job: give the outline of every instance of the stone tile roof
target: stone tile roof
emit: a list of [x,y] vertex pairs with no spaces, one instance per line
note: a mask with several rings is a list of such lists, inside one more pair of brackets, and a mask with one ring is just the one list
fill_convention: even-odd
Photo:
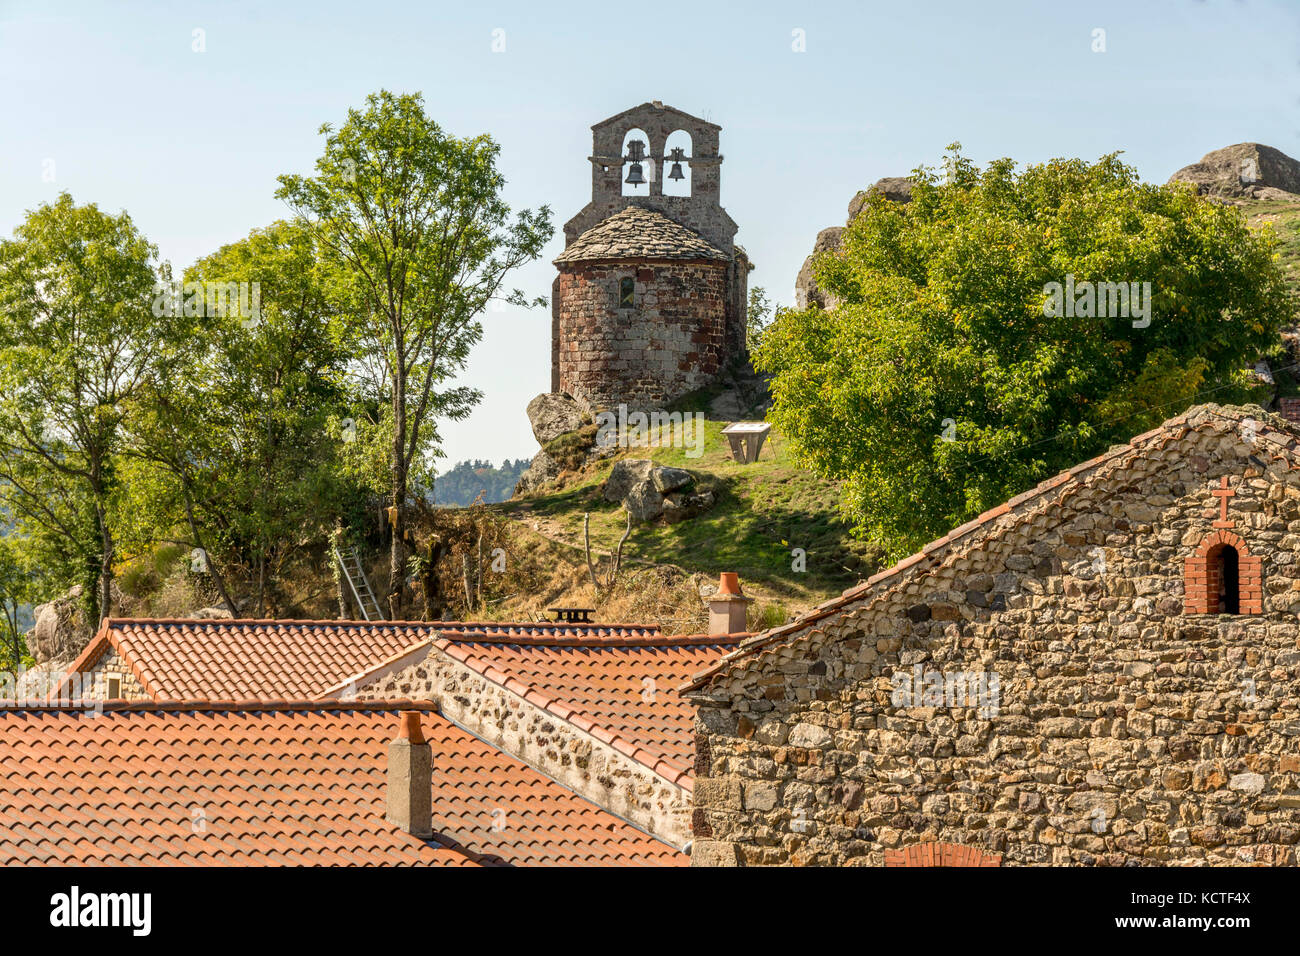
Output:
[[447,632],[432,645],[453,659],[647,767],[684,790],[692,787],[694,752],[694,707],[679,695],[677,687],[693,673],[720,660],[725,653],[750,634],[625,637],[594,637],[577,640],[512,640],[508,635]]
[[1244,408],[1207,404],[1196,406],[1157,427],[1049,479],[934,540],[915,553],[787,623],[751,637],[717,663],[701,671],[678,689],[684,693],[698,690],[726,676],[732,676],[752,666],[759,660],[823,632],[817,625],[857,607],[866,605],[980,547],[1048,506],[1093,483],[1098,476],[1108,476],[1118,466],[1160,450],[1194,430],[1237,430],[1247,418],[1257,421],[1256,439],[1261,457],[1292,462],[1300,445],[1300,431],[1295,424],[1252,405]]
[[[428,702],[332,703],[331,702],[107,704],[98,716],[56,707],[0,710],[0,865],[686,865],[689,858],[443,719]],[[434,840],[425,842],[385,822],[386,748],[398,732],[400,710],[422,710],[422,724],[433,751]]]
[[728,255],[710,243],[697,233],[658,212],[636,205],[630,205],[576,237],[554,261],[556,265],[580,261],[622,259],[657,260],[709,260],[728,261]]
[[153,700],[307,700],[320,698],[332,687],[450,629],[471,634],[486,629],[520,638],[574,639],[611,635],[647,636],[659,633],[658,628],[616,624],[607,625],[440,622],[108,619],[67,673],[86,672],[109,651],[116,651]]

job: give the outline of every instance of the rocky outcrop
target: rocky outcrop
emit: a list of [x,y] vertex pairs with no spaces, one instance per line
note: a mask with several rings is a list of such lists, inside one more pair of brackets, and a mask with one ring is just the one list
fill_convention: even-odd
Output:
[[1300,202],[1300,162],[1272,147],[1256,143],[1242,143],[1209,152],[1197,163],[1181,168],[1170,177],[1170,182],[1187,182],[1193,184],[1200,194],[1223,199],[1282,199]]
[[93,635],[93,629],[86,618],[82,586],[75,586],[63,596],[34,608],[34,627],[28,639],[29,649],[37,663],[56,662],[71,662],[86,646]]
[[796,308],[806,309],[815,304],[824,309],[831,309],[837,304],[834,298],[817,287],[812,271],[813,264],[815,257],[823,252],[840,248],[845,227],[835,226],[821,230],[817,235],[812,253],[805,259],[796,280]]
[[534,456],[528,468],[520,477],[513,492],[515,497],[528,492],[535,491],[554,481],[560,474],[561,468],[558,462],[543,450],[539,450]]
[[697,476],[689,470],[655,465],[649,459],[623,459],[616,463],[605,483],[603,494],[606,501],[622,503],[634,521],[644,523],[662,518],[670,522],[693,516],[711,507],[716,502],[713,491],[696,491]]
[[796,309],[806,309],[815,304],[824,309],[834,308],[838,303],[835,298],[817,287],[812,274],[812,267],[815,257],[824,251],[839,250],[845,229],[859,214],[870,196],[880,194],[889,200],[901,203],[911,202],[913,182],[909,177],[885,177],[866,190],[858,192],[848,204],[846,225],[829,227],[819,232],[812,252],[805,260],[796,279]]
[[547,392],[538,395],[528,403],[526,410],[534,436],[540,446],[544,446],[554,439],[579,429],[591,418],[586,409],[570,395],[563,393]]

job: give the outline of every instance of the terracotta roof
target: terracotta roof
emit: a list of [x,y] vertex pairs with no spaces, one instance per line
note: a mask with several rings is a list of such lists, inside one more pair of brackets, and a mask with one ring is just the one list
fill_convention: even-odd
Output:
[[[67,673],[89,670],[105,654],[114,649],[154,700],[306,700],[320,698],[332,687],[450,629],[470,633],[489,629],[522,637],[570,637],[659,634],[658,628],[616,624],[591,625],[442,622],[108,619]],[[66,679],[54,696],[66,696]]]
[[924,546],[925,547],[792,621],[749,638],[715,664],[694,675],[691,680],[679,688],[683,693],[704,687],[725,674],[735,673],[768,650],[789,645],[819,632],[814,626],[852,606],[876,601],[905,582],[934,570],[957,553],[966,553],[989,536],[1017,523],[1037,508],[1084,485],[1098,470],[1115,466],[1182,437],[1192,430],[1228,426],[1235,429],[1248,418],[1257,421],[1256,440],[1260,455],[1273,459],[1294,457],[1300,442],[1300,433],[1295,424],[1256,407],[1241,408],[1208,404],[1194,407],[1159,426],[1051,478],[997,506]]
[[710,243],[697,233],[658,212],[636,205],[630,205],[576,237],[554,261],[557,265],[570,262],[609,259],[692,260],[728,260],[728,255]]
[[508,635],[447,632],[432,645],[471,669],[645,765],[674,784],[689,790],[692,786],[694,707],[680,696],[676,687],[701,668],[717,662],[728,650],[750,635],[618,636],[554,640],[514,640]]
[[[332,703],[186,703],[168,704],[107,704],[97,717],[72,708],[0,709],[0,865],[686,865],[688,857],[592,804],[439,716],[428,702]],[[421,710],[424,735],[433,748],[434,840],[425,842],[385,822],[386,748],[398,732],[399,710]]]

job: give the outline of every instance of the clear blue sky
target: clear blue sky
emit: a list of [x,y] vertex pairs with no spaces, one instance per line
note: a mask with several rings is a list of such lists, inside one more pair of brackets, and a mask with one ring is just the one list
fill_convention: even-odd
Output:
[[[680,3],[446,2],[0,2],[0,233],[9,234],[27,210],[67,189],[79,201],[127,211],[176,269],[288,212],[273,196],[277,173],[309,170],[321,150],[317,129],[378,88],[423,92],[430,115],[457,135],[491,133],[501,145],[508,200],[517,207],[549,203],[561,224],[589,199],[590,125],[626,108],[654,98],[722,124],[722,197],[757,268],[750,278],[780,302],[791,303],[795,276],[819,229],[843,221],[849,198],[878,178],[937,163],[952,140],[980,164],[1004,155],[1023,163],[1121,150],[1147,180],[1160,181],[1210,150],[1241,141],[1261,141],[1300,157],[1300,0],[1091,0]],[[549,388],[549,313],[514,310],[486,315],[487,332],[465,376],[487,393],[472,419],[443,428],[448,459],[526,457],[536,450],[523,409],[530,397]],[[543,258],[515,277],[530,294],[549,294],[559,233]],[[1106,53],[1091,52],[1095,28],[1105,29]],[[791,50],[795,29],[806,31],[806,53]],[[194,29],[203,29],[206,52],[192,51]],[[496,29],[505,30],[505,52],[491,51]],[[55,182],[42,179],[52,159]]]

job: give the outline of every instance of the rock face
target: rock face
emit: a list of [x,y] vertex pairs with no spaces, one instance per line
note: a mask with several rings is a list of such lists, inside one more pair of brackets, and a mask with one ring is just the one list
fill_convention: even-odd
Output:
[[685,469],[657,466],[649,459],[623,459],[616,463],[606,481],[603,494],[606,501],[622,503],[634,521],[643,523],[653,521],[661,517],[670,522],[690,517],[712,506],[716,500],[712,491],[695,493],[690,490],[697,484],[696,475]]
[[815,304],[824,309],[834,308],[838,303],[834,297],[817,288],[812,272],[812,264],[815,257],[822,252],[839,249],[845,229],[860,213],[869,196],[882,193],[889,200],[904,203],[911,202],[913,180],[907,177],[887,177],[881,179],[868,189],[857,193],[849,203],[845,227],[834,226],[821,230],[818,234],[811,255],[805,260],[796,280],[796,308],[805,309]]
[[1205,155],[1199,162],[1180,169],[1170,177],[1170,182],[1182,181],[1192,183],[1201,194],[1220,198],[1285,199],[1300,202],[1300,163],[1275,148],[1255,143],[1243,143],[1219,149]]
[[603,498],[609,502],[622,502],[634,486],[647,480],[653,468],[653,462],[647,459],[625,459],[615,463],[604,485]]
[[559,475],[561,469],[558,463],[549,455],[545,451],[539,450],[533,458],[527,470],[520,477],[513,492],[515,496],[531,491],[535,491],[556,479]]
[[570,394],[549,392],[540,394],[529,402],[526,409],[535,439],[542,446],[562,435],[578,430],[589,417],[583,407]]
[[76,585],[64,596],[34,608],[34,627],[28,642],[30,651],[37,662],[64,661],[70,662],[84,649],[93,635],[93,630],[87,621],[82,600],[83,589]]
[[824,309],[833,308],[836,303],[833,297],[821,291],[816,285],[812,272],[813,258],[826,250],[839,250],[845,227],[833,226],[820,231],[815,241],[812,253],[806,258],[801,268],[796,281],[796,308],[805,309],[816,303]]

